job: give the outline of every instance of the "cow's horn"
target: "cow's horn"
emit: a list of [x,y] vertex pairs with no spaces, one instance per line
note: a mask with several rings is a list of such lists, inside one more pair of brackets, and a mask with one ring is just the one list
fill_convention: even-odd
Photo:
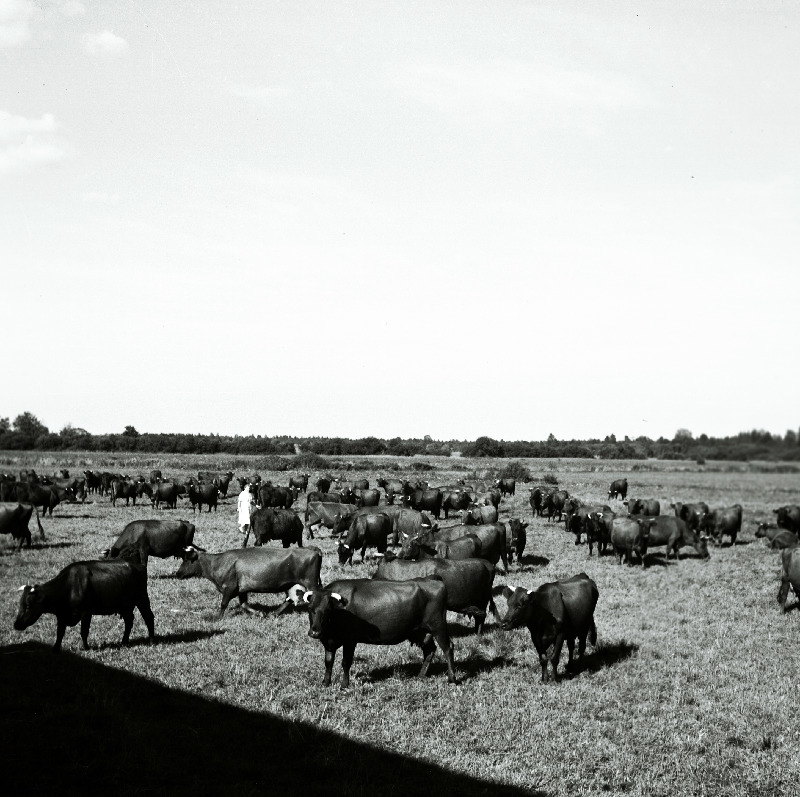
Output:
[[339,593],[332,592],[331,595],[332,598],[338,601],[342,601],[342,597]]
[[348,550],[350,549],[350,546],[346,543],[342,543],[342,547]]
[[27,587],[29,585],[23,585],[19,587],[17,591],[24,591]]
[[307,605],[310,601],[310,598],[313,594],[313,592],[311,591],[306,591],[303,595],[303,600]]
[[528,590],[527,589],[527,594],[529,595],[533,593],[535,591],[532,589]]
[[184,551],[189,552],[193,551],[195,549],[191,546],[184,546]]

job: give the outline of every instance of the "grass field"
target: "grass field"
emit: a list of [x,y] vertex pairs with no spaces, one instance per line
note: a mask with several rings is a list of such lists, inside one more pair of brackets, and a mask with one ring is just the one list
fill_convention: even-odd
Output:
[[[632,497],[657,497],[668,510],[670,499],[744,505],[744,530],[736,546],[712,548],[709,562],[684,549],[680,563],[665,561],[662,548],[647,556],[648,568],[618,566],[613,556],[587,558],[588,550],[558,525],[532,518],[525,484],[501,504],[501,520],[519,516],[531,521],[524,561],[494,583],[530,587],[585,571],[598,583],[597,642],[577,675],[544,685],[527,630],[504,632],[492,618],[480,640],[466,620],[450,614],[459,686],[448,685],[439,655],[427,680],[416,678],[422,654],[407,645],[357,648],[351,688],[339,690],[341,655],[337,656],[333,688],[322,688],[323,652],[320,643],[307,637],[308,617],[302,610],[277,618],[278,596],[253,596],[264,616],[250,616],[232,605],[221,622],[215,619],[220,596],[207,580],[173,580],[178,561],[151,560],[149,576],[158,644],[149,648],[137,613],[130,648],[119,647],[123,625],[118,618],[94,618],[88,653],[81,652],[78,628],[67,630],[63,656],[51,655],[56,620],[48,615],[22,634],[13,631],[18,585],[46,581],[71,561],[96,557],[130,520],[149,516],[193,519],[188,503],[173,511],[117,506],[95,496],[83,505],[60,506],[43,523],[48,539],[20,552],[0,540],[2,710],[3,777],[9,793],[78,792],[102,779],[105,791],[125,793],[253,793],[290,789],[293,794],[426,794],[444,789],[464,794],[800,795],[800,726],[795,722],[800,668],[800,612],[781,613],[778,606],[779,557],[753,536],[757,522],[773,518],[771,509],[800,500],[798,473],[756,472],[748,466],[716,463],[713,472],[690,463],[649,462],[632,472],[633,462],[526,461],[535,478],[551,472],[571,494],[588,502],[605,502],[609,481],[627,474]],[[196,515],[196,543],[214,552],[238,546],[234,488],[216,513]],[[421,475],[433,484],[489,476],[503,463],[427,458],[435,469]],[[89,465],[141,472],[160,463],[170,476],[186,476],[201,458],[128,459],[94,454]],[[0,467],[78,470],[90,455],[10,456],[0,457]],[[324,550],[323,581],[372,574],[372,563],[342,568],[336,563],[333,542],[326,534],[314,542]],[[405,461],[370,458],[363,469],[356,458],[345,479],[393,474]],[[258,470],[258,459],[236,458],[237,472]],[[230,457],[202,458],[202,466],[228,468]],[[263,477],[285,484],[289,474],[260,471]],[[506,601],[496,598],[502,616]]]

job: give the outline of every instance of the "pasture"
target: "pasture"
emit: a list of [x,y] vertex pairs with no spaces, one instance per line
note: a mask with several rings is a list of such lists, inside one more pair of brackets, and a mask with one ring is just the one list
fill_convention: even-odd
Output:
[[[251,595],[262,616],[247,615],[232,602],[221,622],[216,620],[220,596],[207,580],[176,581],[177,560],[150,559],[149,587],[158,644],[146,646],[144,624],[137,613],[130,647],[121,648],[122,621],[115,617],[94,617],[88,653],[81,650],[78,628],[68,629],[61,656],[52,655],[56,620],[48,614],[22,634],[13,630],[20,584],[45,582],[71,561],[96,558],[133,518],[185,518],[197,525],[195,543],[213,552],[239,547],[235,484],[216,512],[195,515],[184,498],[175,510],[129,507],[92,495],[85,504],[61,505],[42,522],[47,539],[17,553],[8,539],[0,540],[3,749],[6,793],[83,792],[100,778],[110,793],[260,793],[273,788],[300,794],[414,794],[445,789],[464,794],[619,795],[787,795],[800,793],[800,727],[797,722],[800,618],[793,595],[785,616],[776,603],[780,572],[779,555],[753,536],[758,521],[773,520],[772,508],[800,501],[798,473],[756,472],[745,465],[706,470],[691,463],[648,462],[642,471],[625,462],[527,460],[535,485],[548,472],[576,498],[604,504],[610,480],[627,475],[630,497],[658,498],[665,514],[671,500],[706,501],[712,508],[742,503],[744,526],[736,546],[710,547],[711,560],[701,561],[690,547],[667,563],[661,547],[647,555],[647,568],[617,566],[614,555],[593,556],[558,524],[532,518],[526,484],[501,502],[500,521],[519,516],[530,522],[524,560],[494,580],[498,611],[505,613],[504,583],[528,588],[585,571],[598,585],[600,596],[595,616],[599,640],[577,672],[567,678],[563,650],[558,683],[541,684],[538,661],[526,629],[505,632],[491,616],[480,639],[466,618],[449,614],[459,685],[448,685],[440,652],[427,679],[417,678],[422,652],[407,645],[356,648],[350,689],[341,690],[341,650],[337,656],[332,688],[322,688],[323,646],[308,636],[308,615],[301,609],[276,617],[283,596]],[[347,479],[396,475],[436,485],[464,477],[470,484],[499,472],[503,461],[425,458],[435,469],[419,474],[408,469],[411,461],[384,457],[330,471]],[[123,468],[134,474],[158,465],[171,477],[196,474],[200,457],[165,456],[162,460],[67,453],[44,460],[34,453],[0,457],[4,469],[34,466],[41,474],[62,466]],[[323,584],[338,578],[370,576],[375,563],[339,566],[331,536],[324,529],[312,543],[324,550]],[[205,457],[199,466],[258,473],[277,484],[286,484],[290,474],[260,470],[257,459]]]

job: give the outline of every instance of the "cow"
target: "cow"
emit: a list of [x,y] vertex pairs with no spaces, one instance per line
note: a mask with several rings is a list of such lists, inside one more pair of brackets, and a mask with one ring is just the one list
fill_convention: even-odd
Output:
[[776,523],[779,528],[783,528],[796,534],[800,534],[800,506],[794,505],[788,505],[772,510],[776,515]]
[[[676,560],[679,561],[679,548],[686,545],[696,548],[695,549],[702,559],[709,559],[709,554],[707,544],[707,536],[689,528],[686,522],[681,518],[668,515],[660,515],[653,518],[656,522],[650,527],[648,542],[648,549],[666,545],[666,558],[669,559],[670,553],[674,551]],[[648,516],[635,516],[639,518]]]
[[493,506],[480,506],[474,505],[462,511],[461,516],[461,524],[467,526],[491,524],[498,522],[498,510]]
[[306,504],[312,502],[335,503],[342,504],[342,497],[340,493],[332,492],[324,493],[316,491],[313,491],[306,494]]
[[359,507],[371,507],[378,506],[380,502],[380,493],[378,489],[359,488],[355,488],[354,493],[356,497],[355,505]]
[[621,497],[623,501],[626,499],[628,487],[627,477],[622,479],[614,480],[610,485],[608,492],[608,499]]
[[479,636],[482,632],[488,607],[497,619],[498,613],[492,595],[492,588],[495,572],[494,565],[482,559],[448,560],[434,558],[415,561],[399,559],[381,561],[372,580],[406,581],[421,578],[440,577],[445,584],[447,591],[447,610],[466,615],[474,619],[476,632]]
[[586,507],[593,510],[587,515],[584,526],[589,550],[589,556],[592,556],[594,543],[597,543],[598,558],[604,553],[611,540],[611,533],[616,514],[606,506],[599,507]]
[[705,519],[709,512],[708,504],[702,502],[686,504],[679,502],[673,502],[669,505],[674,511],[675,516],[684,520],[689,528],[694,531],[701,531],[704,527],[705,523]]
[[556,514],[558,515],[558,522],[562,521],[564,505],[569,496],[568,490],[558,490],[543,496],[542,499],[542,513],[547,513],[547,517],[549,521],[553,521]]
[[471,502],[470,494],[460,489],[458,490],[450,490],[442,491],[442,497],[441,508],[444,513],[445,519],[449,518],[449,513],[461,511],[467,509]]
[[289,480],[289,488],[296,487],[304,493],[307,492],[310,474],[305,473],[295,476],[291,476]]
[[482,504],[487,506],[491,505],[498,509],[500,504],[502,495],[500,490],[496,488],[493,488],[478,496],[475,503]]
[[507,612],[500,625],[506,630],[527,626],[539,658],[543,682],[557,679],[557,669],[563,644],[566,639],[569,655],[566,667],[568,671],[572,670],[574,662],[574,642],[578,640],[578,659],[583,659],[587,640],[595,647],[597,639],[594,612],[599,596],[596,583],[583,572],[568,579],[542,584],[537,590],[527,590],[520,587],[507,586],[502,590],[507,602]]
[[540,487],[536,487],[531,490],[529,500],[533,513],[534,517],[543,515],[542,514],[544,503],[547,496],[555,492],[555,488]]
[[202,512],[202,505],[207,505],[209,514],[213,506],[214,511],[217,511],[219,492],[218,487],[213,483],[201,483],[187,487],[187,496],[192,506],[193,514],[196,507]]
[[334,481],[333,477],[323,476],[318,479],[315,484],[316,491],[322,493],[329,493],[331,485]]
[[288,487],[274,486],[269,481],[260,486],[258,490],[258,503],[263,507],[272,507],[290,509],[294,501],[294,496]]
[[405,497],[406,505],[416,510],[429,512],[438,520],[441,514],[443,495],[440,489],[418,489],[414,490],[411,494]]
[[149,481],[151,485],[161,481],[163,481],[163,475],[161,469],[151,469],[149,476]]
[[500,478],[495,481],[495,487],[500,490],[502,496],[509,495],[515,495],[516,485],[516,479],[512,478]]
[[782,563],[781,584],[778,594],[777,600],[784,613],[786,612],[786,603],[790,585],[796,598],[800,597],[800,548],[796,547],[782,551],[781,558]]
[[84,470],[85,483],[87,492],[91,494],[100,492],[102,487],[101,474],[95,472],[91,470]]
[[10,534],[13,541],[18,539],[18,550],[22,548],[24,542],[27,547],[31,547],[31,534],[29,528],[29,522],[33,513],[36,512],[37,522],[41,540],[45,540],[45,536],[36,507],[31,504],[11,503],[0,503],[0,534]]
[[357,479],[353,481],[351,486],[354,491],[359,490],[369,490],[369,480],[365,478]]
[[154,507],[158,509],[161,502],[165,503],[167,507],[173,509],[177,508],[177,501],[179,494],[183,493],[182,486],[172,482],[161,482],[154,485],[152,489],[153,493],[151,500]]
[[132,561],[118,560],[114,561],[99,560],[75,562],[62,569],[54,578],[42,584],[23,586],[18,615],[14,623],[14,629],[22,631],[34,624],[43,613],[54,614],[58,622],[54,652],[60,651],[66,628],[81,623],[80,633],[84,650],[88,650],[88,638],[92,615],[120,615],[124,622],[123,645],[128,643],[133,623],[133,609],[138,609],[148,629],[148,642],[154,642],[154,619],[147,590],[147,570],[142,564]]
[[126,506],[130,506],[131,499],[133,499],[133,505],[136,506],[136,501],[138,489],[138,483],[120,480],[115,480],[111,482],[110,495],[112,506],[116,506],[117,499],[124,499]]
[[[585,532],[589,549],[589,555],[592,556],[592,546],[595,540],[599,539],[594,533],[592,515],[598,513],[604,516],[609,513],[613,519],[614,514],[607,505],[585,505],[579,506],[565,517],[565,530],[574,533],[576,537],[575,541],[575,545],[579,545],[581,541],[581,534]],[[610,525],[608,538],[610,540]]]
[[508,562],[513,562],[514,555],[516,554],[517,562],[521,563],[523,553],[526,546],[527,535],[526,530],[529,524],[518,519],[513,518],[508,521],[508,526],[506,536],[506,547]]
[[246,547],[251,529],[254,535],[254,546],[260,546],[265,542],[276,539],[281,541],[283,548],[288,548],[293,542],[301,548],[303,547],[303,523],[297,514],[292,510],[264,507],[253,512],[250,517],[250,528],[246,533],[242,548]]
[[485,559],[495,565],[502,559],[504,573],[508,572],[508,560],[506,544],[506,529],[503,523],[493,523],[474,526],[461,525],[439,530],[434,528],[423,530],[417,535],[418,541],[429,546],[433,546],[439,543],[455,541],[468,537],[476,536],[480,544],[479,552],[475,556]]
[[394,479],[390,479],[378,478],[376,484],[380,487],[384,489],[386,494],[388,504],[394,504],[394,498],[397,494],[402,498],[410,493],[411,489],[408,480]]
[[630,499],[622,502],[627,506],[629,516],[640,515],[656,516],[660,515],[660,502],[655,499]]
[[308,501],[306,508],[304,519],[306,528],[311,539],[314,539],[313,526],[324,526],[332,530],[336,521],[336,516],[352,515],[356,513],[357,507],[350,505],[345,505],[340,503]]
[[68,488],[61,488],[54,485],[44,485],[28,482],[14,482],[15,490],[13,500],[22,503],[29,503],[41,509],[43,515],[48,513],[52,518],[52,510],[62,501],[73,503],[75,499],[73,491]]
[[798,536],[788,530],[770,526],[765,523],[760,523],[754,535],[758,538],[767,538],[770,543],[770,548],[775,549],[783,549],[798,546]]
[[339,544],[338,549],[339,562],[342,566],[349,561],[352,566],[352,558],[355,550],[360,550],[361,561],[364,561],[366,549],[370,547],[375,547],[380,555],[387,551],[387,538],[393,531],[392,519],[386,513],[379,512],[367,514],[356,514],[347,533],[346,539]]
[[617,557],[617,562],[621,565],[624,557],[630,567],[633,563],[633,552],[639,556],[642,568],[645,569],[645,557],[649,539],[650,527],[656,523],[654,519],[638,515],[631,518],[624,518],[618,517],[613,520],[611,532],[611,544]]
[[303,599],[309,608],[309,637],[320,640],[325,650],[325,671],[323,686],[330,686],[336,651],[342,646],[342,689],[349,686],[352,661],[357,643],[392,645],[408,640],[422,648],[424,658],[420,676],[426,676],[436,648],[434,639],[446,657],[448,682],[456,683],[452,646],[446,623],[447,591],[443,581],[428,579],[400,582],[364,579],[336,580],[325,588],[304,592]]
[[736,542],[737,536],[741,532],[743,507],[739,504],[735,504],[731,507],[715,509],[704,518],[704,528],[719,548],[722,544],[724,534],[730,536],[732,547]]
[[128,523],[111,547],[101,552],[105,559],[118,559],[125,551],[136,550],[138,559],[146,568],[150,556],[165,559],[171,557],[182,558],[185,548],[194,544],[195,525],[185,520],[174,520],[140,519]]
[[190,546],[184,551],[184,559],[176,574],[178,578],[203,576],[213,583],[222,596],[218,619],[221,619],[229,603],[234,597],[238,597],[241,607],[251,613],[257,613],[248,603],[248,593],[272,593],[287,592],[287,597],[280,607],[278,614],[285,612],[295,601],[288,596],[288,591],[298,583],[307,590],[321,586],[320,573],[322,562],[322,552],[316,547],[310,546],[306,548],[285,548],[263,547],[231,550],[215,554],[198,551]]
[[413,560],[435,558],[461,560],[471,558],[481,558],[481,540],[474,534],[468,534],[452,540],[433,540],[425,543],[418,538],[411,538],[404,543],[398,558]]

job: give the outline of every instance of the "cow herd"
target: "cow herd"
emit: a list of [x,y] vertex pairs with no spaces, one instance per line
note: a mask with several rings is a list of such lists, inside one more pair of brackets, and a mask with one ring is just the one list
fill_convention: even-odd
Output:
[[[567,642],[569,671],[598,638],[593,615],[600,596],[595,582],[584,573],[529,589],[494,583],[497,570],[507,576],[515,561],[522,563],[529,523],[518,517],[498,520],[504,497],[516,495],[516,480],[499,479],[483,490],[462,482],[435,487],[399,479],[380,479],[372,489],[366,479],[345,483],[323,475],[308,492],[309,474],[294,475],[283,488],[254,475],[238,479],[240,488],[252,492],[257,506],[241,548],[211,554],[195,543],[196,525],[185,520],[146,519],[129,522],[99,560],[70,563],[49,582],[21,587],[20,606],[14,628],[24,630],[45,613],[57,616],[56,651],[60,648],[66,628],[80,623],[83,648],[87,647],[92,615],[121,615],[125,625],[123,643],[128,641],[135,608],[142,614],[151,642],[156,634],[147,591],[148,558],[180,558],[177,578],[201,577],[210,580],[221,595],[219,617],[235,597],[244,610],[254,612],[247,599],[251,593],[285,594],[278,615],[295,608],[307,608],[310,638],[320,640],[325,652],[324,685],[330,685],[335,655],[342,648],[343,687],[347,687],[356,644],[393,645],[408,640],[422,647],[424,676],[438,646],[446,660],[448,681],[457,681],[452,645],[446,619],[448,610],[472,618],[479,635],[490,611],[503,629],[527,628],[538,656],[542,680],[555,679],[563,645]],[[671,502],[672,513],[662,515],[659,500],[628,497],[627,478],[611,483],[606,504],[585,503],[565,490],[549,486],[532,486],[528,502],[534,516],[563,525],[579,546],[584,539],[590,556],[612,551],[618,563],[645,565],[648,552],[661,546],[679,561],[682,546],[694,548],[700,558],[709,558],[708,540],[720,547],[727,535],[733,545],[742,528],[742,506],[711,509],[704,503]],[[226,494],[235,474],[199,473],[197,478],[178,483],[154,470],[149,479],[111,478],[70,485],[72,501],[92,490],[116,502],[120,485],[137,485],[131,498],[149,497],[153,506],[176,507],[178,496],[210,512]],[[782,548],[782,576],[778,599],[784,610],[790,586],[800,596],[800,506],[775,509],[776,525],[761,524],[755,536],[768,538],[772,548]],[[342,578],[322,586],[323,551],[313,541],[322,528],[330,531],[340,569],[352,564],[356,552],[363,562],[371,549],[378,563],[372,578]],[[0,508],[0,531],[30,545],[28,523],[36,506],[31,491],[6,488]],[[3,484],[46,486],[26,476],[18,482],[4,476]],[[493,598],[501,593],[506,600],[506,614],[501,619]],[[292,507],[305,492],[302,514]],[[460,522],[440,526],[454,512]],[[247,548],[251,533],[256,547]]]

